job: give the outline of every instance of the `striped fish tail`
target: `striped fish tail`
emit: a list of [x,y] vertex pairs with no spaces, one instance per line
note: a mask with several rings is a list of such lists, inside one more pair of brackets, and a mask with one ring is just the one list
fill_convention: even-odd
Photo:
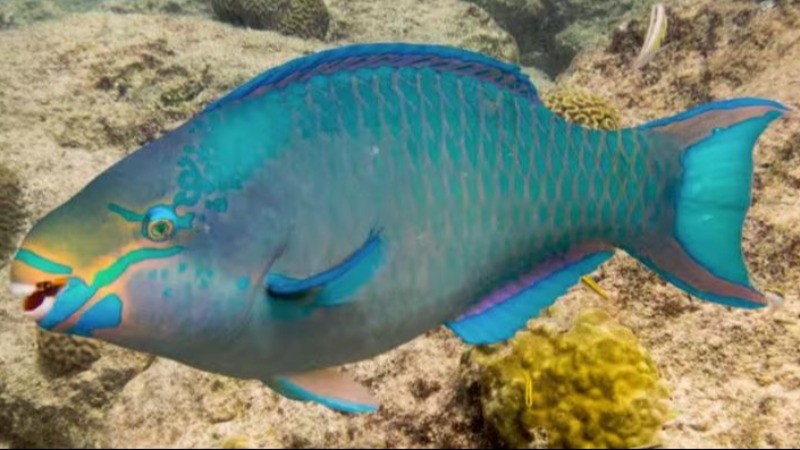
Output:
[[670,142],[672,150],[677,143],[681,168],[675,185],[669,189],[659,208],[675,213],[635,238],[630,239],[623,248],[672,284],[699,298],[724,305],[745,308],[759,308],[768,303],[766,296],[751,284],[741,247],[743,224],[750,205],[753,170],[753,149],[756,141],[769,124],[786,113],[788,109],[779,103],[760,99],[737,99],[712,103],[695,108],[678,115],[643,125],[639,130],[649,130],[664,142]]

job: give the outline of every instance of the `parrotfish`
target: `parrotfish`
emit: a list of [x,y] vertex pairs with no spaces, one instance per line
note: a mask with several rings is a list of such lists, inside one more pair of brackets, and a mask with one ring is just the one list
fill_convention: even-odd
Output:
[[542,105],[535,87],[518,67],[476,53],[444,46],[379,43],[341,47],[305,56],[264,72],[211,104],[181,126],[130,154],[91,181],[82,191],[35,223],[11,264],[12,291],[24,298],[24,310],[43,329],[99,339],[230,377],[260,380],[283,396],[353,413],[375,411],[379,405],[367,389],[351,379],[339,366],[374,357],[444,324],[467,344],[482,345],[505,341],[621,248],[669,282],[696,297],[724,305],[752,309],[767,305],[770,297],[752,285],[741,248],[742,229],[750,203],[754,144],[769,124],[790,110],[778,102],[753,97],[716,101],[661,120],[610,132],[591,130],[565,121]]

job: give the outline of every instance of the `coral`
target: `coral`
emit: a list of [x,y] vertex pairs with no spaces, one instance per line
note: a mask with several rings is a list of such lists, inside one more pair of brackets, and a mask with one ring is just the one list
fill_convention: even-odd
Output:
[[37,346],[39,355],[45,366],[60,373],[88,369],[100,356],[100,344],[94,340],[66,335],[37,329]]
[[6,257],[10,255],[15,249],[16,239],[21,231],[27,214],[21,199],[22,192],[20,182],[15,173],[11,170],[0,164],[0,211],[3,211],[0,215],[0,265],[1,267]]
[[478,369],[484,417],[506,443],[516,448],[543,444],[551,447],[586,448],[592,447],[639,448],[657,443],[662,427],[670,415],[668,393],[650,356],[630,330],[613,321],[608,314],[600,310],[590,309],[578,313],[568,331],[551,321],[521,333],[507,345],[475,348],[469,358]]
[[322,0],[212,0],[213,10],[217,17],[224,21],[253,28],[273,30],[285,34],[308,38],[325,39],[330,23],[330,15],[325,4]]
[[621,112],[602,97],[583,91],[567,87],[553,90],[545,94],[542,100],[547,107],[567,120],[594,129],[616,129],[622,126]]
[[247,438],[243,436],[239,435],[235,435],[227,438],[221,441],[219,447],[223,449],[245,449],[252,448]]

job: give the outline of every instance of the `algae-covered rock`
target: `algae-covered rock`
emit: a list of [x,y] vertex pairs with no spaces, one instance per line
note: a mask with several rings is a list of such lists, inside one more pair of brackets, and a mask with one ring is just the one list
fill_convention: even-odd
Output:
[[578,314],[566,331],[550,321],[519,334],[509,344],[475,349],[470,356],[479,371],[484,417],[506,443],[516,448],[545,445],[555,448],[638,448],[658,443],[660,431],[669,417],[668,392],[652,359],[631,331],[612,320],[606,313],[599,310],[587,310]]
[[101,9],[121,13],[162,13],[184,15],[198,15],[211,16],[211,6],[209,0],[107,0],[102,5]]
[[618,23],[627,17],[645,15],[648,7],[656,0],[561,0],[557,1],[535,0],[467,0],[484,8],[496,19],[499,24],[513,35],[520,47],[522,64],[539,67],[553,77],[566,69],[575,55],[584,50],[605,41]]
[[557,88],[546,93],[542,98],[544,104],[551,110],[569,121],[589,128],[606,130],[622,128],[622,113],[603,97],[582,90],[566,87],[568,88]]
[[498,59],[514,63],[519,63],[519,49],[515,40],[508,32],[501,28],[487,12],[480,7],[457,0],[440,0],[430,4],[422,4],[417,0],[393,0],[389,1],[361,0],[329,0],[328,4],[334,19],[333,38],[356,42],[412,42],[429,44],[433,43],[453,46],[483,53]]
[[221,20],[254,28],[272,30],[285,34],[308,38],[325,39],[330,23],[330,15],[325,4],[322,0],[212,0],[213,11]]
[[22,193],[21,184],[16,173],[11,170],[0,163],[0,268],[4,265],[6,258],[14,251],[18,236],[22,230],[26,216],[26,210],[22,201]]
[[0,30],[19,27],[46,20],[57,19],[72,13],[82,13],[94,10],[103,10],[121,13],[159,13],[193,15],[210,15],[211,8],[208,0],[0,0]]

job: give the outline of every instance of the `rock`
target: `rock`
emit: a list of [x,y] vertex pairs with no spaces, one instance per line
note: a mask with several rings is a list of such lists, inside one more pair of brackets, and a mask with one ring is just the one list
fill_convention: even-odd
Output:
[[502,60],[517,63],[519,59],[519,50],[513,37],[497,25],[490,15],[480,8],[457,0],[441,0],[431,3],[421,2],[414,0],[377,1],[373,0],[330,0],[329,5],[334,21],[332,34],[335,39],[359,42],[377,42],[375,41],[430,43],[448,45],[481,52]]
[[[605,284],[615,298],[607,307],[640,337],[673,387],[674,406],[680,415],[665,430],[664,443],[667,447],[771,446],[786,447],[800,441],[800,417],[796,376],[800,367],[797,322],[800,312],[800,225],[800,123],[794,116],[774,123],[758,141],[754,153],[753,204],[745,221],[743,250],[756,287],[783,292],[788,301],[773,313],[733,310],[686,297],[682,292],[662,282],[629,258],[619,256],[607,266]],[[758,97],[776,100],[796,109],[800,102],[800,16],[797,2],[775,2],[775,7],[764,9],[756,2],[725,2],[705,0],[686,2],[668,9],[670,25],[666,42],[651,63],[642,70],[632,70],[630,63],[637,57],[647,23],[630,21],[615,31],[610,44],[580,54],[559,81],[599,94],[620,106],[626,127],[669,116],[709,101],[740,97]],[[558,302],[576,308],[588,301],[575,299]],[[784,406],[776,409],[769,406],[775,402]]]
[[55,0],[3,0],[0,4],[0,30],[22,26],[45,20],[57,19],[73,13],[82,13],[94,10],[103,10],[121,13],[157,13],[202,15],[210,15],[211,7],[208,0],[71,0],[67,1]]
[[22,190],[22,184],[17,173],[8,168],[0,162],[0,211],[2,211],[2,215],[0,215],[0,268],[2,268],[7,259],[15,250],[19,236],[24,227],[27,214],[26,209],[23,203]]
[[131,378],[146,368],[152,358],[109,346],[103,348],[101,357],[87,370],[69,374],[55,373],[40,366],[36,350],[36,326],[12,311],[19,309],[19,302],[9,299],[7,271],[1,271],[0,276],[0,338],[4,344],[0,348],[0,365],[4,366],[0,374],[0,440],[8,440],[13,448],[26,447],[94,447],[105,443],[104,418],[114,398]]
[[637,17],[647,13],[647,8],[657,0],[565,0],[561,1],[527,0],[466,0],[480,6],[488,11],[504,29],[508,30],[515,38],[520,47],[522,64],[540,68],[553,77],[565,70],[578,52],[592,47],[604,41],[618,23],[627,17]]
[[160,13],[184,15],[197,15],[210,16],[212,11],[209,0],[105,0],[101,6],[102,10],[110,11],[120,13]]
[[[100,357],[87,370],[54,373],[38,363],[35,327],[21,315],[18,300],[9,298],[7,272],[0,272],[0,412],[0,441],[7,440],[14,446],[120,447],[125,446],[184,446],[201,447],[248,444],[259,447],[280,447],[301,444],[319,446],[488,446],[474,420],[476,411],[461,386],[458,372],[461,343],[441,330],[376,359],[348,368],[378,395],[386,411],[370,417],[348,417],[314,405],[295,402],[277,396],[259,381],[242,381],[200,372],[162,358],[152,364],[114,346],[100,347]],[[244,30],[196,17],[125,14],[91,13],[45,22],[0,35],[0,55],[11,69],[0,71],[0,162],[18,174],[33,220],[69,198],[96,175],[140,144],[179,124],[210,101],[267,68],[322,48],[319,42],[308,42],[267,31]],[[435,37],[436,20],[447,17],[453,30],[480,24],[466,11],[475,7],[456,3],[458,14],[441,16],[433,5],[421,15],[432,21],[408,32],[409,39],[456,43],[463,37],[453,32],[440,40]],[[484,12],[482,30],[508,38]],[[370,15],[358,29],[378,30]],[[415,396],[417,385],[441,387],[426,389],[424,398]],[[351,40],[367,40],[366,34],[353,33]],[[151,132],[141,124],[154,124]]]
[[327,34],[330,22],[330,15],[325,4],[322,0],[212,0],[213,10],[217,17],[226,22],[243,25],[252,28],[277,31],[284,34],[308,38],[324,39]]
[[[8,66],[0,72],[0,172],[2,241],[4,253],[13,248],[26,224],[20,208],[34,221],[69,198],[105,168],[142,143],[191,115],[206,103],[266,68],[314,49],[312,45],[274,33],[234,30],[209,20],[149,15],[87,14],[43,22],[0,35],[0,55]],[[0,270],[0,409],[0,441],[8,441],[11,446],[98,447],[110,442],[117,431],[108,428],[107,414],[128,382],[148,367],[152,358],[106,344],[87,351],[82,342],[81,361],[65,357],[57,348],[77,342],[71,338],[48,336],[37,352],[37,328],[22,314],[19,300],[9,296],[8,270]],[[225,402],[228,391],[208,399],[209,421],[229,420],[239,406]],[[66,370],[45,362],[71,360],[72,368]]]

